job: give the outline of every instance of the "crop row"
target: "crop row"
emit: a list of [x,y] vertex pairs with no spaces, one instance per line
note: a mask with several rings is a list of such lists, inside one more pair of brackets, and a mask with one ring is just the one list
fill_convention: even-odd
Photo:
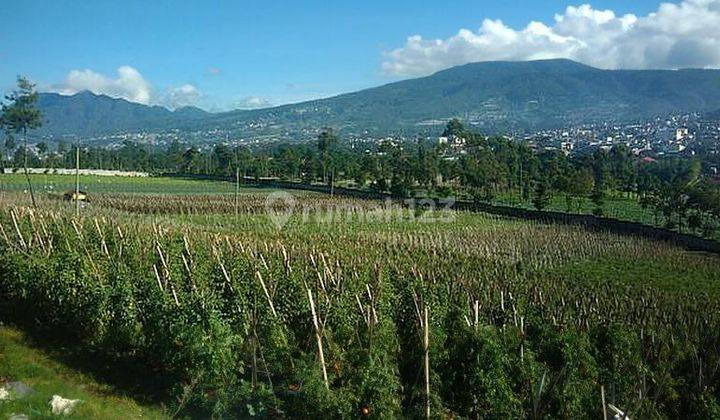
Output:
[[240,416],[260,413],[293,417],[377,417],[457,415],[472,417],[597,417],[610,403],[638,417],[717,417],[720,356],[720,303],[712,292],[669,290],[641,280],[629,283],[612,278],[588,283],[559,269],[575,262],[635,255],[671,266],[691,267],[709,277],[718,274],[718,257],[691,254],[666,244],[567,227],[509,221],[490,217],[461,215],[450,223],[420,224],[398,218],[370,225],[352,220],[331,224],[290,224],[290,231],[251,229],[220,233],[185,224],[154,224],[149,220],[94,208],[92,215],[77,219],[60,210],[37,211],[7,205],[0,213],[0,295],[13,306],[16,320],[66,337],[90,350],[118,358],[130,358],[151,369],[175,410]]

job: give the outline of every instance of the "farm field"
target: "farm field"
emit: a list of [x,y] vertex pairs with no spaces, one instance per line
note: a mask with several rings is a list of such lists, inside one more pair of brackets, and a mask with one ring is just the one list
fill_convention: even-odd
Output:
[[16,189],[0,195],[0,298],[9,305],[1,316],[27,330],[64,339],[77,349],[118,363],[131,360],[157,380],[139,393],[157,395],[169,412],[187,416],[385,418],[429,416],[507,418],[583,418],[603,416],[604,400],[635,418],[717,418],[720,414],[720,256],[687,251],[668,243],[565,226],[448,211],[413,212],[380,202],[329,197],[317,194],[244,189],[236,208],[232,183],[225,191],[209,182],[147,178],[116,181],[115,185],[90,184],[91,202],[76,219],[72,204],[42,193],[37,210],[31,209],[28,195]]
[[[605,201],[604,209],[606,217],[632,221],[643,223],[649,225],[654,225],[658,224],[652,210],[643,208],[639,203],[637,198],[630,198],[617,194],[609,194]],[[574,198],[570,208],[570,213],[587,214],[593,214],[594,205],[589,198]],[[521,203],[517,196],[506,195],[498,197],[493,203],[495,204],[516,206],[530,209],[534,208],[530,200]],[[563,195],[553,195],[549,201],[546,211],[568,212],[568,206],[566,199]]]
[[[234,194],[235,188],[234,183],[216,181],[158,177],[136,177],[114,176],[80,175],[80,190],[93,193],[134,194],[161,194],[202,195]],[[30,176],[33,186],[39,194],[62,194],[75,189],[75,177],[71,175],[45,174],[31,174]],[[14,173],[10,174],[0,174],[0,193],[7,191],[26,191],[28,187],[25,175],[21,173]],[[260,191],[269,191],[265,189],[260,190],[246,187],[241,190],[242,194],[247,194]]]

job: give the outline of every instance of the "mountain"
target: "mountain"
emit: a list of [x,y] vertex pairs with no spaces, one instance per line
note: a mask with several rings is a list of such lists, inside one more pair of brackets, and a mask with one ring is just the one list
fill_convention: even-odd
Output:
[[150,107],[86,93],[68,97],[41,95],[41,107],[49,121],[47,129],[54,133],[73,133],[172,128],[185,129],[226,129],[238,136],[248,138],[276,137],[295,139],[313,136],[319,127],[330,126],[349,134],[373,133],[377,134],[435,132],[449,118],[458,117],[485,131],[496,132],[511,130],[525,131],[596,121],[633,121],[676,112],[703,112],[720,109],[720,70],[602,70],[571,61],[561,59],[520,62],[481,62],[450,68],[426,77],[407,80],[329,98],[264,109],[235,111],[213,114],[197,109],[180,109],[174,112],[160,107]]
[[210,117],[209,113],[194,107],[186,107],[180,108],[173,112],[161,106],[148,106],[102,95],[97,95],[87,91],[83,91],[74,95],[62,95],[55,93],[39,93],[38,106],[42,113],[43,125],[39,131],[43,134],[62,135],[74,135],[83,137],[121,132],[153,130],[164,129],[171,127],[190,127],[198,121]]
[[568,60],[544,60],[525,62],[487,62],[467,64],[439,72],[427,77],[403,81],[331,98],[240,114],[228,113],[218,121],[242,121],[248,118],[272,123],[338,126],[351,131],[370,130],[385,131],[389,130],[418,131],[436,121],[457,117],[474,122],[491,130],[528,130],[553,127],[584,122],[635,120],[676,112],[701,111],[720,108],[720,70],[601,70]]

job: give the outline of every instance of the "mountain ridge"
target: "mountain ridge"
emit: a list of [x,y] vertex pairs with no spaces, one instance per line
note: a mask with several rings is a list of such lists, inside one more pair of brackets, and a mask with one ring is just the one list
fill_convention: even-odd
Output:
[[228,130],[236,137],[272,137],[294,139],[313,136],[320,127],[330,126],[350,135],[434,132],[446,119],[458,117],[487,132],[526,131],[599,121],[631,121],[676,112],[706,112],[720,109],[720,70],[704,69],[658,70],[610,70],[596,68],[566,59],[528,61],[499,61],[470,63],[439,71],[429,76],[398,81],[379,86],[326,98],[267,108],[210,113],[197,108],[181,108],[173,111],[157,106],[146,106],[102,95],[86,94],[63,97],[44,98],[47,94],[41,94],[41,110],[46,111],[49,123],[44,133],[84,135],[124,131],[183,130]]

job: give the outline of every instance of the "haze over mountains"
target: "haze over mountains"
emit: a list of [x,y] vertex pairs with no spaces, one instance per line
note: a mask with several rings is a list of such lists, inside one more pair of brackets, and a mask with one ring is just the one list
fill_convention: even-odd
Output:
[[211,113],[190,106],[173,111],[162,107],[142,105],[87,92],[69,96],[47,93],[41,94],[39,103],[45,122],[40,133],[53,136],[70,135],[86,137],[112,133],[176,129],[189,131],[219,129],[240,137],[273,137],[289,139],[303,139],[322,126],[330,126],[349,134],[408,134],[439,131],[444,120],[458,116],[486,132],[528,131],[596,121],[633,121],[676,112],[705,112],[720,109],[720,70],[601,70],[568,60],[543,60],[520,62],[481,62],[451,68],[426,77],[407,80],[328,98],[264,109]]

